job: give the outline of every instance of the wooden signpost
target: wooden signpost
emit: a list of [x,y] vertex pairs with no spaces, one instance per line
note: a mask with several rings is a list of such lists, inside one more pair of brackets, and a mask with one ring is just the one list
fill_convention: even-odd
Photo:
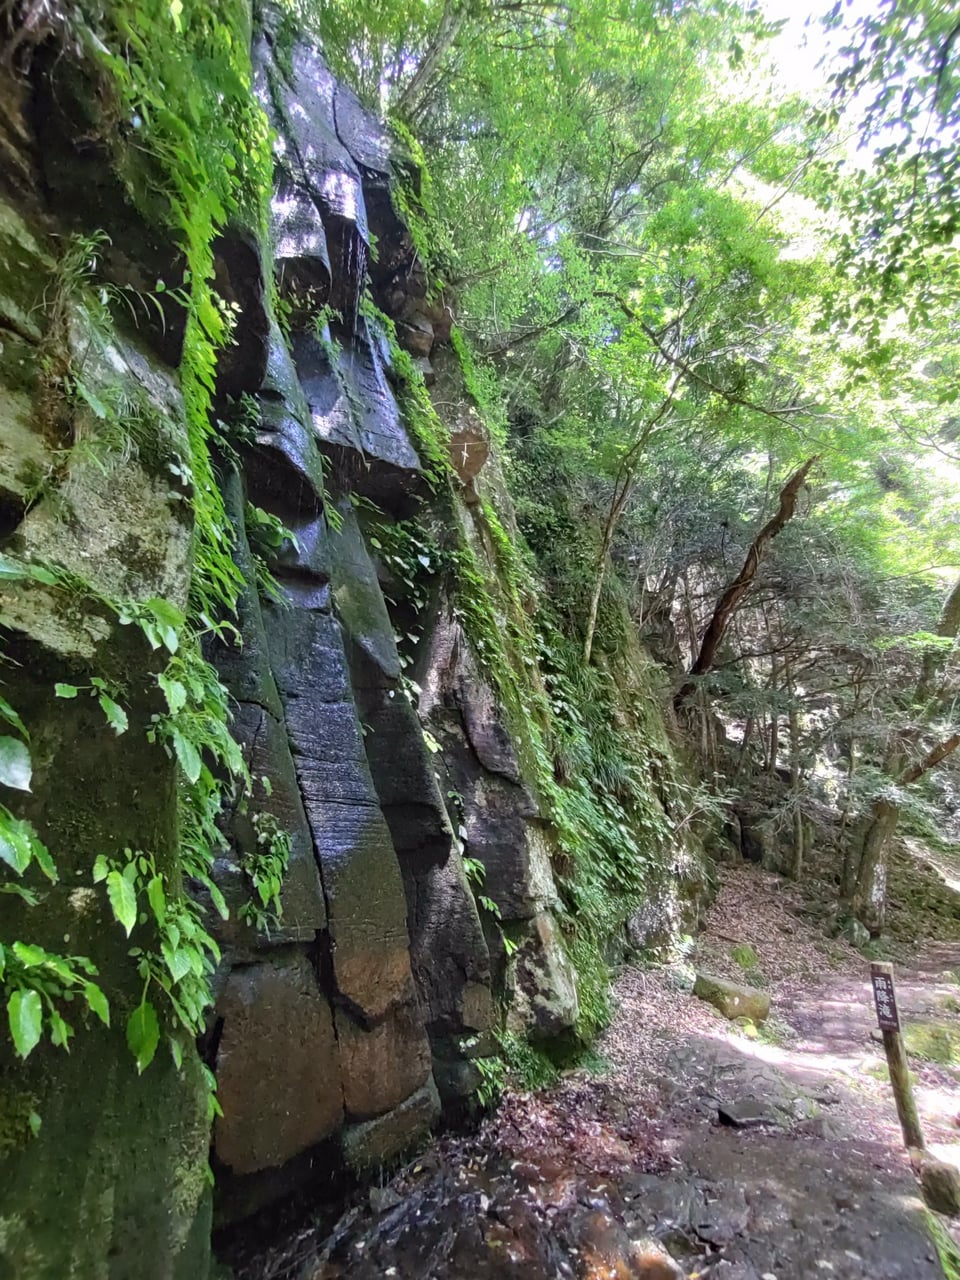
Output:
[[905,1144],[908,1149],[926,1150],[909,1074],[907,1056],[901,1032],[893,975],[893,966],[888,962],[873,962],[870,968],[878,1023],[883,1035],[883,1042],[900,1123]]

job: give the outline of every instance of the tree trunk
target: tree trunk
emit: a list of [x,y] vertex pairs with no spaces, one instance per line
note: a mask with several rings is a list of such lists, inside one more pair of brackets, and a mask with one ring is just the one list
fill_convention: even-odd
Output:
[[[739,574],[720,597],[703,637],[697,657],[690,670],[690,676],[695,677],[706,673],[711,670],[728,624],[754,579],[767,543],[779,533],[794,514],[799,493],[810,471],[818,459],[816,455],[807,460],[789,479],[780,492],[778,509],[774,516],[764,525],[751,545]],[[675,695],[674,703],[678,709],[695,688],[695,680],[688,680]]]
[[776,705],[776,696],[778,689],[777,679],[779,674],[775,658],[771,663],[771,673],[768,687],[773,695],[772,703],[769,745],[769,754],[767,762],[767,771],[771,776],[776,773],[778,755],[779,751],[779,737],[780,719]]
[[[918,704],[924,703],[936,692],[935,685],[942,673],[947,660],[947,651],[939,648],[925,653],[922,660],[922,667],[915,694],[915,699]],[[944,604],[938,621],[936,635],[946,638],[955,638],[960,630],[960,579],[957,580]]]
[[749,745],[755,726],[755,717],[751,715],[746,718],[736,771],[732,780],[734,784],[738,781],[743,771],[746,762]]
[[849,904],[852,899],[856,883],[861,846],[859,841],[853,840],[843,841],[849,819],[853,782],[856,766],[856,740],[851,737],[846,794],[840,822],[839,835],[843,852],[839,897],[841,902]]
[[615,487],[604,526],[590,604],[584,645],[583,660],[585,667],[590,664],[607,561],[617,523],[632,490],[634,477],[632,473],[628,473]]
[[412,118],[416,116],[422,99],[442,61],[459,36],[467,16],[466,6],[459,6],[448,1],[443,12],[438,29],[419,66],[400,96],[396,106],[399,114]]
[[[885,921],[887,860],[889,847],[898,822],[900,806],[894,802],[881,798],[874,800],[865,828],[852,905],[854,914],[874,937],[881,932]],[[960,733],[955,733],[931,749],[923,759],[902,770],[896,778],[896,784],[901,787],[911,785],[960,747]]]
[[679,374],[673,381],[660,405],[646,422],[621,460],[615,477],[613,494],[604,527],[600,553],[590,605],[584,645],[584,664],[589,666],[595,635],[599,605],[606,569],[607,559],[617,524],[632,491],[635,480],[635,469],[650,437],[656,428],[671,411],[679,382]]
[[871,936],[880,935],[885,921],[887,863],[889,846],[897,825],[900,810],[898,804],[879,797],[873,804],[864,829],[852,903],[853,914],[870,932]]
[[792,876],[798,882],[802,877],[804,862],[804,829],[802,808],[800,802],[801,788],[800,784],[801,774],[800,766],[801,752],[799,710],[798,710],[790,666],[788,662],[784,668],[785,684],[790,700],[789,718],[791,795],[793,806],[793,832],[794,842],[792,866]]

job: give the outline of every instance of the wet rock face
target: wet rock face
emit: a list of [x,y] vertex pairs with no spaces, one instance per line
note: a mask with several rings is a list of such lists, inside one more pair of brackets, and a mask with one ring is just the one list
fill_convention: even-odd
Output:
[[[248,585],[240,606],[241,647],[219,646],[214,656],[240,706],[234,723],[254,775],[262,769],[276,784],[229,817],[233,855],[219,867],[222,889],[234,901],[244,886],[243,859],[265,815],[290,830],[291,858],[281,920],[266,935],[229,923],[221,933],[226,956],[213,1040],[214,1066],[229,1082],[214,1144],[226,1217],[286,1186],[283,1171],[333,1139],[346,1163],[362,1170],[389,1159],[429,1130],[443,1101],[460,1103],[479,1083],[470,1055],[492,1051],[496,993],[513,1005],[511,1028],[544,1041],[565,1031],[577,1018],[576,983],[550,913],[556,900],[545,825],[524,777],[502,710],[445,605],[422,650],[420,713],[443,746],[441,775],[402,683],[402,668],[378,570],[352,502],[324,492],[376,500],[382,511],[402,516],[429,494],[390,385],[387,346],[357,306],[367,279],[371,222],[379,235],[374,287],[398,322],[398,340],[421,359],[437,359],[436,342],[450,335],[447,313],[428,293],[405,234],[384,202],[389,157],[383,132],[333,80],[312,49],[297,46],[281,71],[267,33],[256,45],[258,87],[280,137],[273,221],[285,331],[271,318],[257,398],[260,419],[240,442],[241,468],[227,482],[228,505],[237,531],[237,559]],[[449,355],[439,355],[439,388],[460,406],[453,427],[467,460],[460,480],[471,483],[488,458],[489,442]],[[463,798],[454,818],[465,834],[466,852],[486,867],[484,887],[519,942],[509,965],[490,921],[486,935],[446,811],[448,794]],[[267,556],[281,598],[264,601],[256,587],[259,568],[243,530],[248,501],[279,517],[294,536]],[[262,1083],[276,1060],[278,1108],[298,1090],[310,1098],[308,1122],[271,1124]]]
[[[218,1222],[251,1214],[324,1170],[373,1170],[428,1134],[444,1104],[462,1104],[480,1080],[474,1059],[493,1052],[499,1002],[515,1003],[514,1029],[544,1041],[576,1020],[576,985],[554,925],[549,836],[497,698],[443,601],[423,643],[420,715],[407,694],[390,614],[357,506],[401,518],[435,500],[397,404],[387,342],[359,306],[368,284],[397,323],[398,339],[429,370],[435,361],[443,396],[456,384],[456,363],[438,349],[450,337],[450,307],[428,294],[427,281],[391,205],[388,137],[305,44],[278,61],[269,25],[255,42],[256,88],[278,136],[272,222],[274,291],[269,247],[241,227],[227,227],[215,245],[215,288],[236,321],[217,368],[215,410],[230,446],[215,460],[242,584],[235,619],[204,646],[230,696],[233,731],[252,779],[249,796],[230,796],[220,820],[227,843],[212,871],[231,916],[213,925],[222,954],[201,1054],[218,1078],[221,1109],[211,1136]],[[189,607],[193,546],[188,437],[177,372],[183,325],[163,314],[132,335],[108,320],[102,345],[86,342],[94,318],[79,302],[70,312],[68,344],[84,353],[84,385],[93,402],[44,418],[43,302],[54,284],[59,246],[35,211],[49,189],[86,233],[100,206],[109,211],[108,279],[146,289],[183,271],[178,249],[138,221],[100,153],[73,137],[67,95],[47,121],[42,149],[29,137],[13,168],[18,193],[0,196],[0,549],[57,562],[104,596]],[[16,695],[38,746],[35,788],[24,809],[61,862],[61,885],[51,891],[47,932],[22,934],[93,957],[125,1009],[142,995],[126,937],[98,914],[82,919],[69,891],[103,850],[147,848],[179,878],[176,761],[146,734],[163,707],[154,677],[167,657],[87,600],[64,607],[53,586],[4,580],[1,605],[18,672]],[[98,1259],[123,1254],[118,1276],[186,1280],[204,1274],[212,1199],[205,1184],[209,1131],[200,1056],[190,1047],[181,1073],[163,1051],[140,1082],[118,1024],[54,1063],[37,1051],[44,1137],[21,1150],[0,1149],[1,1172],[25,1187],[39,1180],[70,1201],[72,1218],[54,1212],[33,1237],[24,1225],[28,1201],[4,1203],[0,1261],[25,1279],[73,1273],[68,1250],[81,1254],[77,1276],[103,1275]],[[97,403],[120,390],[149,442],[96,457],[71,445],[97,439]],[[119,742],[88,697],[56,701],[55,681],[84,685],[101,672],[129,687],[130,733]],[[465,390],[457,386],[452,451],[465,494],[488,459],[489,441]],[[277,917],[253,922],[251,866],[280,839],[287,862]],[[509,967],[499,925],[480,916],[459,843],[486,868],[484,888],[519,944]],[[4,936],[22,936],[17,901],[3,896]],[[20,1065],[0,1062],[0,1108],[11,1105],[4,1091]],[[424,740],[423,718],[444,747],[444,769]],[[75,152],[95,164],[87,193]],[[17,1086],[21,1110],[34,1095]],[[128,1137],[142,1135],[151,1159]]]
[[[343,1100],[337,1044],[330,1007],[317,986],[313,969],[305,955],[295,951],[232,971],[217,1008],[224,1025],[217,1053],[218,1092],[223,1114],[214,1127],[214,1145],[218,1160],[238,1175],[276,1167],[336,1131],[342,1121]],[[290,1027],[279,1051],[277,1027]]]
[[[4,695],[29,727],[33,772],[29,794],[3,790],[2,802],[34,826],[58,865],[59,881],[44,884],[36,907],[6,892],[0,905],[0,936],[92,959],[113,1006],[113,1028],[89,1025],[77,1004],[61,1006],[75,1033],[68,1054],[43,1040],[24,1062],[14,1056],[6,1027],[0,1040],[0,1217],[0,1273],[35,1280],[49,1275],[179,1277],[206,1274],[210,1201],[205,1181],[209,1129],[199,1057],[187,1045],[182,1070],[163,1052],[141,1078],[124,1040],[124,1015],[139,999],[140,981],[128,954],[131,945],[90,881],[97,854],[147,847],[164,873],[176,872],[176,764],[147,736],[159,663],[138,628],[122,626],[93,596],[118,596],[140,603],[160,595],[183,608],[190,585],[191,512],[184,486],[174,470],[188,453],[177,375],[142,340],[102,316],[94,339],[91,313],[81,290],[62,300],[66,315],[56,354],[71,370],[81,369],[91,404],[81,407],[52,386],[44,368],[50,299],[57,288],[62,209],[45,205],[41,148],[30,126],[32,85],[0,65],[0,433],[0,552],[55,563],[86,581],[89,593],[13,578],[0,584]],[[115,735],[93,698],[56,698],[56,682],[87,686],[96,676],[122,683],[128,732]],[[143,429],[143,444],[108,438],[93,404],[123,404]],[[31,1129],[32,1112],[43,1120],[38,1134]]]
[[499,981],[506,994],[511,1029],[547,1040],[574,1026],[579,1012],[575,978],[551,914],[558,901],[550,863],[550,837],[533,793],[525,781],[504,713],[459,625],[445,607],[440,610],[416,673],[422,688],[420,711],[441,747],[447,788],[456,796],[466,855],[483,865],[483,893],[496,903],[502,926],[518,948],[509,960],[503,948],[495,958]]
[[[420,722],[404,691],[392,622],[354,505],[345,498],[334,507],[330,492],[373,498],[386,511],[401,512],[427,491],[389,381],[385,345],[357,308],[368,266],[367,192],[382,225],[388,157],[384,135],[328,73],[313,49],[297,46],[281,71],[267,33],[255,46],[259,89],[280,137],[273,216],[278,282],[285,309],[285,331],[268,316],[262,370],[253,391],[259,416],[238,439],[239,467],[224,470],[226,501],[237,536],[235,557],[247,584],[237,612],[242,644],[217,642],[210,651],[238,705],[233,724],[254,779],[269,778],[227,817],[232,852],[217,864],[217,881],[232,906],[249,893],[244,867],[266,822],[287,833],[291,848],[280,919],[263,932],[233,918],[220,929],[224,960],[208,1050],[224,1086],[213,1143],[222,1221],[287,1192],[299,1163],[336,1145],[341,1163],[371,1169],[423,1137],[440,1113],[437,1082],[464,1081],[462,1040],[488,1031],[495,1017],[488,950]],[[517,766],[502,726],[484,730],[490,697],[478,690],[471,731],[521,792]],[[280,519],[292,536],[265,551],[250,528],[250,502]],[[379,247],[398,269],[406,249],[394,225]],[[266,567],[273,576],[272,599],[257,587]],[[330,322],[313,323],[320,304]]]

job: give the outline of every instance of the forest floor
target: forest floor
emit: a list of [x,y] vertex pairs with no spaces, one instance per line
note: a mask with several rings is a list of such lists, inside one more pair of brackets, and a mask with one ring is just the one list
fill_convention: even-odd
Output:
[[[867,958],[823,928],[826,900],[746,864],[720,869],[720,889],[701,933],[681,965],[623,970],[616,983],[617,1013],[600,1046],[600,1069],[568,1073],[556,1087],[537,1094],[511,1093],[473,1136],[447,1135],[383,1186],[354,1203],[335,1228],[305,1227],[280,1250],[242,1270],[243,1280],[485,1280],[842,1280],[936,1280],[943,1275],[930,1225],[949,1246],[946,1221],[925,1213],[903,1146],[875,1024]],[[898,857],[891,882],[891,938],[884,955],[894,960],[901,1017],[906,1026],[921,1118],[931,1152],[960,1165],[960,900],[955,891],[960,869],[913,848]],[[751,984],[771,995],[771,1017],[760,1027],[733,1024],[690,992],[693,969]]]

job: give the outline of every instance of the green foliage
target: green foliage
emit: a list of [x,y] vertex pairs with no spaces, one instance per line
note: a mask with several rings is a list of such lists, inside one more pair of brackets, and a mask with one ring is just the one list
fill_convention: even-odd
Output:
[[505,1031],[498,1034],[497,1038],[503,1059],[506,1064],[508,1079],[521,1089],[533,1091],[555,1084],[559,1077],[558,1069],[546,1054],[524,1038],[512,1032]]
[[249,544],[254,560],[259,588],[264,595],[275,603],[285,606],[288,600],[268,566],[287,542],[297,551],[300,546],[295,535],[275,516],[254,504],[247,502],[245,510],[244,523]]
[[254,894],[240,909],[239,916],[266,934],[281,921],[283,912],[280,896],[290,857],[291,845],[289,834],[283,831],[274,815],[262,810],[254,815],[252,821],[256,833],[257,849],[244,855],[241,861],[241,867],[249,881]]
[[93,2],[78,7],[83,19],[74,31],[89,59],[100,72],[118,117],[139,122],[135,145],[127,145],[128,131],[110,130],[115,166],[132,202],[151,223],[160,222],[179,236],[187,264],[184,288],[186,319],[181,375],[191,453],[190,466],[195,516],[194,605],[211,626],[219,609],[232,610],[241,581],[230,557],[230,529],[209,455],[210,425],[208,415],[214,384],[217,348],[228,337],[222,310],[216,306],[212,290],[214,237],[235,216],[258,228],[264,224],[264,203],[272,180],[266,120],[252,89],[248,34],[241,4],[212,9],[198,0],[186,0],[174,10],[162,0],[127,0],[104,8]]
[[[507,1066],[503,1058],[499,1056],[473,1058],[473,1063],[479,1075],[480,1080],[475,1092],[476,1101],[482,1109],[491,1108],[499,1101],[507,1085]],[[462,1051],[466,1051],[476,1043],[476,1038],[462,1044]]]
[[202,658],[197,640],[174,656],[158,680],[167,704],[167,712],[153,715],[148,737],[161,743],[179,765],[180,863],[184,875],[199,883],[209,894],[217,911],[226,919],[227,909],[221,894],[209,876],[216,851],[223,847],[224,839],[216,823],[227,788],[249,789],[250,777],[238,745],[230,734],[228,695],[211,664]]
[[466,389],[476,402],[494,441],[502,447],[506,442],[507,430],[507,414],[501,381],[492,365],[487,361],[478,357],[465,334],[454,324],[451,333],[451,344],[458,358]]
[[81,693],[86,693],[97,700],[109,724],[116,734],[123,734],[129,727],[127,714],[115,699],[120,696],[116,686],[101,677],[92,677],[89,686],[79,686],[63,682],[55,683],[55,696],[66,699],[74,699]]
[[391,370],[398,383],[398,399],[406,426],[411,431],[426,477],[435,487],[450,476],[450,466],[448,448],[449,432],[435,409],[421,372],[410,354],[397,343],[395,323],[376,307],[368,298],[364,296],[360,306],[361,314],[384,336],[389,350]]
[[[116,921],[137,946],[130,951],[143,984],[141,999],[127,1019],[127,1042],[141,1072],[149,1065],[164,1033],[178,1065],[185,1045],[202,1027],[213,965],[219,956],[198,904],[185,893],[185,877],[207,892],[222,915],[227,909],[209,871],[223,838],[215,825],[225,787],[248,783],[240,751],[230,735],[226,692],[200,654],[199,631],[224,628],[220,613],[233,611],[242,579],[230,556],[231,532],[211,462],[209,413],[218,347],[229,340],[234,316],[212,293],[214,239],[230,218],[262,230],[272,168],[265,117],[253,92],[244,6],[140,0],[104,6],[92,0],[60,11],[53,24],[72,53],[96,68],[103,137],[131,201],[149,223],[174,230],[187,260],[182,287],[171,289],[161,280],[150,294],[97,281],[98,260],[107,238],[101,233],[68,242],[45,301],[42,406],[51,426],[56,426],[62,406],[80,410],[94,423],[91,440],[73,439],[69,451],[86,446],[91,459],[156,443],[143,409],[115,385],[87,372],[92,350],[104,356],[112,334],[113,312],[124,308],[135,324],[142,315],[165,324],[163,292],[187,312],[181,372],[191,457],[178,463],[180,479],[191,489],[195,528],[190,624],[175,604],[158,598],[139,603],[106,600],[61,570],[0,557],[0,576],[92,597],[125,624],[139,627],[151,647],[171,655],[156,679],[168,709],[153,716],[149,733],[178,763],[181,840],[180,859],[161,869],[153,852],[125,850],[122,858],[100,855],[94,869]],[[77,992],[100,1020],[109,1022],[108,999],[89,977],[97,971],[84,957],[55,956],[18,941],[0,949],[11,1034],[19,1055],[28,1056],[46,1029],[53,1043],[65,1047],[72,1032],[58,1006]],[[55,881],[54,863],[33,828],[0,805],[0,857],[20,878],[33,864]],[[9,703],[0,699],[0,717],[17,732],[0,738],[0,782],[16,789],[30,788],[28,732]],[[117,683],[98,673],[85,684],[58,683],[58,697],[94,697],[116,734],[130,728]],[[264,906],[276,900],[272,884],[284,853],[277,838],[252,878]],[[91,343],[79,357],[70,349],[69,319],[79,309]],[[36,903],[33,891],[13,881],[2,888]],[[257,526],[268,539],[278,532],[267,520]]]
[[829,27],[845,27],[843,57],[834,75],[835,113],[847,105],[858,126],[862,145],[872,150],[872,164],[854,171],[834,170],[824,192],[847,215],[836,223],[840,265],[853,279],[853,297],[835,299],[834,317],[855,323],[875,347],[884,339],[883,322],[890,313],[903,307],[913,325],[923,325],[952,308],[958,282],[955,245],[960,209],[955,195],[960,176],[958,87],[960,79],[954,10],[936,0],[883,1],[875,9],[853,18],[837,3],[825,21]]
[[15,942],[0,946],[0,977],[7,995],[8,1026],[16,1053],[23,1060],[39,1045],[45,1030],[52,1045],[67,1049],[75,1028],[64,1018],[64,1009],[76,998],[81,999],[88,1010],[105,1025],[110,1026],[109,1002],[100,987],[91,980],[97,973],[96,966],[86,957],[53,955],[37,945]]
[[960,1249],[939,1217],[925,1207],[924,1214],[927,1227],[934,1245],[943,1275],[943,1280],[960,1280]]
[[950,1067],[960,1064],[960,1034],[950,1023],[940,1023],[911,1021],[905,1025],[903,1033],[906,1050],[911,1058]]
[[141,1074],[154,1058],[162,1034],[156,1001],[166,1007],[172,1026],[166,1037],[175,1062],[181,1064],[184,1045],[202,1030],[204,1012],[210,1001],[209,980],[220,957],[219,948],[204,926],[202,908],[182,891],[169,874],[162,872],[152,854],[126,848],[121,859],[98,855],[93,868],[93,883],[104,883],[112,914],[129,938],[139,927],[143,943],[129,950],[143,985],[141,999],[129,1015],[126,1024],[127,1042]]
[[759,958],[754,948],[749,944],[736,944],[731,949],[731,957],[740,968],[746,971],[756,969],[759,965]]
[[451,255],[451,244],[446,222],[438,209],[428,160],[423,148],[412,131],[403,120],[395,117],[390,122],[399,146],[401,161],[396,180],[391,187],[391,200],[398,218],[409,231],[416,254],[428,271],[435,269]]

